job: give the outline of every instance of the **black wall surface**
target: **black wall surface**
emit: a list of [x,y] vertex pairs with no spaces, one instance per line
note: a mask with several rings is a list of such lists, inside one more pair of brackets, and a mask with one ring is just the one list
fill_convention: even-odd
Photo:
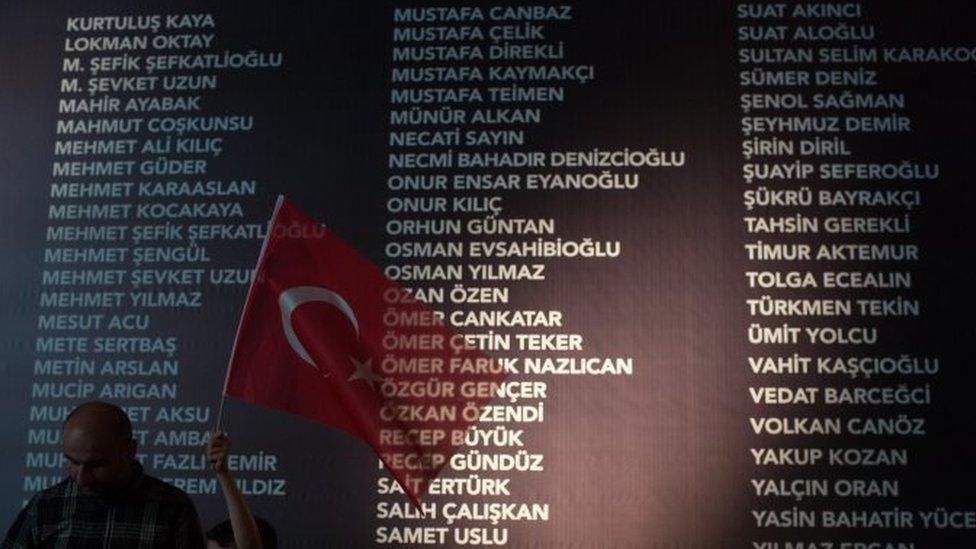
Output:
[[[971,410],[973,159],[976,38],[962,5],[942,2],[762,3],[648,2],[532,4],[342,2],[130,4],[9,2],[0,8],[0,377],[0,520],[9,523],[29,496],[63,476],[57,435],[64,412],[80,402],[98,397],[126,405],[138,429],[145,468],[188,489],[208,525],[223,519],[223,505],[198,441],[213,424],[236,323],[275,196],[282,192],[440,310],[494,358],[513,361],[513,381],[538,382],[545,390],[495,404],[517,418],[478,427],[492,436],[462,451],[443,474],[445,493],[428,497],[428,517],[415,517],[367,446],[325,427],[282,413],[228,400],[223,421],[249,468],[237,472],[254,511],[277,526],[285,547],[482,544],[555,547],[830,547],[969,547],[976,537]],[[464,320],[485,311],[505,312],[495,324]],[[522,345],[526,334],[549,335],[550,346]]]

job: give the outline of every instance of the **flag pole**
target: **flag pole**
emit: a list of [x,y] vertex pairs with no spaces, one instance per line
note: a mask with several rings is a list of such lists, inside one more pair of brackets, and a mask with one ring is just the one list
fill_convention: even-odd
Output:
[[238,341],[240,337],[241,328],[244,320],[244,315],[247,310],[252,298],[257,273],[262,264],[267,247],[276,218],[285,198],[283,194],[278,194],[274,209],[268,223],[266,234],[253,272],[253,277],[239,320],[231,353],[228,362],[225,374],[225,378],[219,401],[218,410],[213,431],[216,433],[220,431],[224,406],[226,399],[226,392],[229,381],[231,366],[236,355]]

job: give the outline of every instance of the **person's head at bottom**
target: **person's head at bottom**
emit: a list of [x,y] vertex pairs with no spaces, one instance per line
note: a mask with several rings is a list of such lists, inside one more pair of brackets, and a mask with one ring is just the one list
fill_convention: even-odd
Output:
[[123,410],[116,405],[96,401],[79,405],[65,420],[62,431],[62,449],[68,464],[68,474],[82,490],[97,493],[113,493],[127,486],[132,479],[137,446],[132,434],[131,422]]
[[[229,548],[236,549],[232,528],[229,520],[225,520],[212,528],[206,532],[207,545],[207,549],[220,549]],[[276,549],[277,545],[277,537],[276,532],[273,526],[265,520],[259,517],[253,517],[258,528],[262,545],[264,549]]]

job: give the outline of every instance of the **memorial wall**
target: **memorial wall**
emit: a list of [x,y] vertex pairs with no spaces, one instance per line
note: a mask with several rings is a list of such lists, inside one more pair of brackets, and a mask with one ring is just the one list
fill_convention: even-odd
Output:
[[[976,546],[976,448],[973,424],[974,190],[970,164],[976,139],[976,33],[962,5],[939,2],[616,2],[612,3],[184,2],[11,3],[0,6],[0,415],[0,521],[4,530],[30,496],[64,478],[59,426],[74,405],[94,398],[119,403],[131,417],[145,469],[190,493],[206,527],[226,518],[219,486],[202,453],[217,413],[233,336],[276,197],[280,193],[354,247],[435,312],[507,377],[417,510],[364,443],[301,417],[228,399],[221,422],[233,440],[231,466],[255,513],[276,525],[283,547],[455,546],[812,549],[962,548]],[[391,360],[372,365],[379,380],[405,366]]]

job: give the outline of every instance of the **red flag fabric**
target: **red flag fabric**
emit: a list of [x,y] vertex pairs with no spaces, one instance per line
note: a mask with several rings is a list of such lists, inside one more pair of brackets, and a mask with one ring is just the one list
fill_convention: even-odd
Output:
[[370,445],[415,505],[464,438],[467,428],[478,419],[481,408],[496,394],[504,379],[504,369],[445,326],[439,314],[427,308],[336,235],[279,196],[240,321],[225,384],[225,395],[290,412],[345,431]]

